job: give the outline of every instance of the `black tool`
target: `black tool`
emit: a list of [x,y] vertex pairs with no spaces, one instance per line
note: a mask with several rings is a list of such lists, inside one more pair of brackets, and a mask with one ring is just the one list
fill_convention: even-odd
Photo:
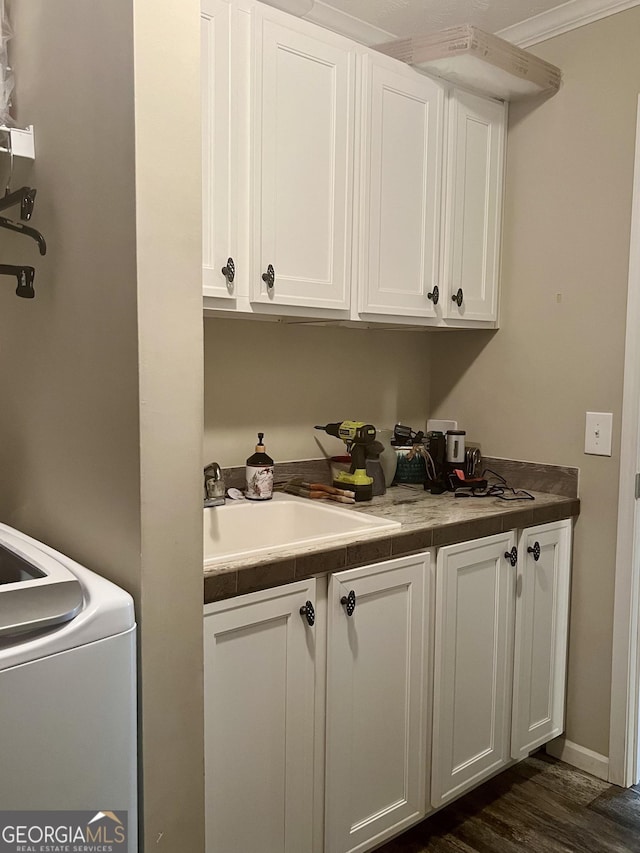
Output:
[[431,431],[426,434],[425,447],[431,458],[433,463],[433,470],[428,472],[428,476],[424,484],[424,489],[434,494],[441,494],[448,489],[448,483],[445,474],[445,468],[446,442],[444,433],[440,431]]
[[394,428],[394,437],[393,442],[395,446],[411,446],[412,442],[412,436],[415,434],[411,427],[397,423]]
[[487,479],[478,477],[467,477],[462,469],[457,468],[447,472],[447,480],[450,491],[455,491],[459,488],[469,489],[472,493],[487,491],[488,483]]
[[[483,472],[481,478],[473,478],[480,481],[479,485],[468,487],[455,488],[455,497],[469,497],[496,498],[504,501],[527,500],[535,500],[535,496],[524,490],[511,488],[502,476],[491,469],[486,468]],[[481,487],[483,483],[487,483],[484,488]],[[486,475],[492,475],[489,479]],[[472,481],[466,480],[466,484]]]
[[19,233],[22,233],[33,238],[37,242],[40,254],[45,256],[47,249],[45,240],[40,232],[35,229],[20,223],[16,223],[10,220],[0,216],[0,227]]
[[17,283],[16,293],[19,297],[26,298],[35,298],[35,293],[33,285],[35,274],[35,269],[30,266],[21,266],[0,264],[0,275],[11,275],[16,277]]
[[363,422],[345,421],[322,425],[315,425],[315,429],[321,430],[344,441],[352,458],[351,468],[349,473],[341,471],[333,481],[333,486],[354,492],[356,501],[372,500],[373,492],[373,478],[366,473],[366,447],[372,444],[376,438],[376,430],[374,426]]
[[397,423],[394,428],[393,446],[400,447],[409,446],[423,443],[424,433],[421,431],[415,432],[411,427]]

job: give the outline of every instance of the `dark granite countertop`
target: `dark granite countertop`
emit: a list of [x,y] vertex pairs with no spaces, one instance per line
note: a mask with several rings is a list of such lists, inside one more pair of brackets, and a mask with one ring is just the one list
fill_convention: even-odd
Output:
[[205,603],[294,581],[422,551],[430,547],[456,543],[515,529],[578,516],[580,503],[576,497],[533,491],[534,500],[519,500],[505,501],[498,498],[457,498],[451,493],[432,495],[420,487],[393,486],[385,495],[352,507],[352,511],[366,513],[398,522],[402,527],[353,537],[340,545],[309,545],[276,552],[265,551],[258,556],[239,558],[205,570],[204,585],[204,599]]

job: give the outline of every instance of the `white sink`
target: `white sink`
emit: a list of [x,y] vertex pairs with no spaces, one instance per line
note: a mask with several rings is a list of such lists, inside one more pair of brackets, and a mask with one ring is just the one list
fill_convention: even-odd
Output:
[[277,492],[271,501],[228,501],[226,505],[204,509],[204,561],[206,568],[228,560],[256,555],[264,551],[284,551],[292,546],[347,541],[354,536],[385,530],[390,531],[401,528],[399,523],[348,509],[327,501],[315,501]]

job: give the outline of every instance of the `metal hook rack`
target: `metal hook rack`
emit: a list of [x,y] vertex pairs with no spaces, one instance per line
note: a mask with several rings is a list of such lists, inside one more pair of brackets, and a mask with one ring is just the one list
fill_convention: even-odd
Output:
[[[20,208],[20,218],[23,222],[31,220],[35,204],[36,189],[28,186],[23,186],[16,190],[10,190],[13,177],[16,157],[27,161],[35,159],[35,150],[32,125],[24,130],[2,126],[0,131],[6,135],[6,142],[0,146],[0,153],[9,155],[9,173],[6,180],[4,197],[0,197],[0,212],[19,204]],[[33,285],[35,277],[35,268],[31,266],[7,264],[0,264],[0,275],[14,276],[17,281],[16,294],[23,298],[34,298],[35,294]],[[0,216],[0,228],[23,234],[35,240],[41,255],[45,255],[47,250],[46,241],[40,232],[33,228]]]

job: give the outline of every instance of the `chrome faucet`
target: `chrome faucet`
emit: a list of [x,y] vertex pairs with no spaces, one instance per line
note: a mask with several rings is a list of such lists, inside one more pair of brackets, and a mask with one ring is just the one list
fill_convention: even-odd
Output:
[[205,467],[204,472],[204,508],[211,507],[225,505],[225,485],[224,480],[220,466],[217,462],[212,462]]

